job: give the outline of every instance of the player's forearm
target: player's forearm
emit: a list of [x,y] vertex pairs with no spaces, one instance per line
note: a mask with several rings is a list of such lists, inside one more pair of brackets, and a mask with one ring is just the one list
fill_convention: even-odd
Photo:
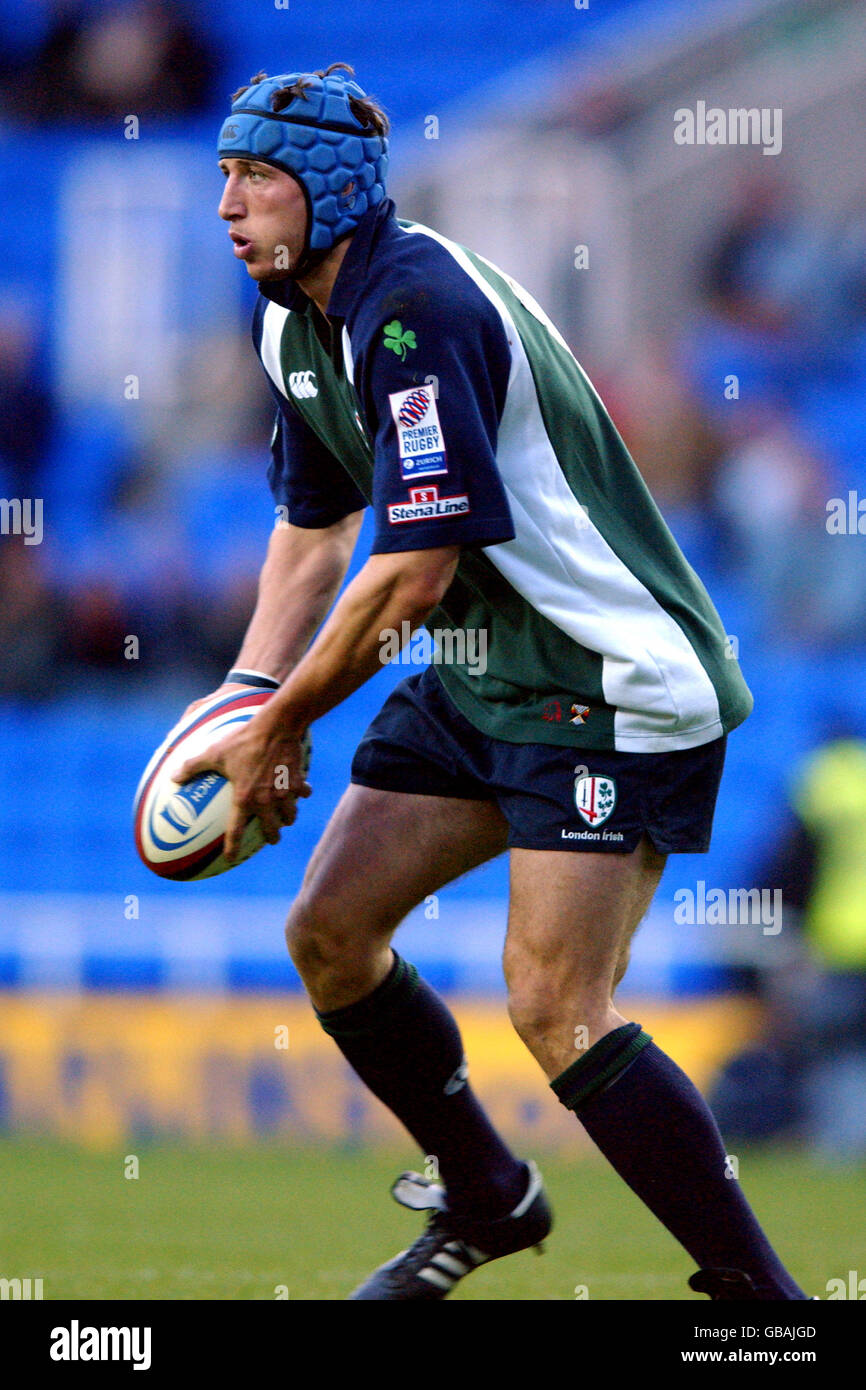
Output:
[[459,552],[456,547],[430,553],[430,561],[421,560],[405,568],[400,556],[373,556],[350,584],[311,647],[279,691],[258,716],[285,732],[300,732],[339,703],[382,668],[382,630],[403,631],[403,623],[408,623],[410,631],[419,625],[440,602],[451,581]]
[[331,607],[346,573],[361,521],[360,515],[356,514],[331,527],[316,531],[287,526],[276,528],[271,537],[267,556],[260,575],[256,606],[235,665],[237,669],[258,671],[283,681],[299,662]]

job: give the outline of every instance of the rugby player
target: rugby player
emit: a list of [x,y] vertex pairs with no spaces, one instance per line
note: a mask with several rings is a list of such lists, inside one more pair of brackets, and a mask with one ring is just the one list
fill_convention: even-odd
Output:
[[[362,1080],[438,1163],[440,1182],[405,1173],[392,1190],[402,1203],[431,1212],[424,1233],[349,1296],[369,1300],[440,1300],[477,1265],[541,1243],[552,1222],[537,1166],[512,1154],[472,1093],[458,1027],[446,1005],[389,943],[404,916],[431,893],[508,849],[510,901],[504,964],[511,1021],[564,1106],[573,1111],[608,1161],[699,1265],[689,1285],[715,1299],[794,1300],[806,1297],[779,1261],[727,1166],[723,1140],[699,1091],[640,1025],[619,1013],[612,996],[627,967],[631,937],[649,906],[668,854],[707,850],[728,733],[748,716],[752,701],[711,600],[670,534],[602,403],[553,323],[521,287],[482,257],[420,224],[398,220],[385,188],[388,120],[341,63],[318,73],[259,75],[236,94],[219,138],[223,217],[237,257],[260,288],[253,337],[278,409],[268,478],[280,517],[262,569],[257,604],[228,687],[257,682],[277,691],[248,724],[184,766],[183,779],[214,768],[232,780],[235,801],[225,846],[233,856],[246,820],[257,815],[272,842],[310,790],[302,768],[306,730],[381,668],[383,630],[410,633],[420,626],[487,635],[487,666],[435,663],[399,684],[360,740],[347,788],[310,862],[287,924],[288,946],[321,1024]],[[375,512],[371,556],[335,604],[367,505]]]

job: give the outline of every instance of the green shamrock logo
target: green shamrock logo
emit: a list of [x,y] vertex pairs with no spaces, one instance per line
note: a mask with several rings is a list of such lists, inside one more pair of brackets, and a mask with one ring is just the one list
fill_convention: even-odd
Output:
[[414,331],[408,330],[404,331],[400,321],[395,320],[384,326],[384,345],[396,353],[404,361],[407,348],[415,349],[417,345]]

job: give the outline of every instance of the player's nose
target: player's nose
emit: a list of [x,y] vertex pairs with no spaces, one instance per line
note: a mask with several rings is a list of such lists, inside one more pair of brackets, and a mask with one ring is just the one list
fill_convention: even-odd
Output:
[[244,215],[245,207],[240,197],[236,180],[230,175],[226,180],[218,210],[218,215],[224,220],[230,220],[235,217]]

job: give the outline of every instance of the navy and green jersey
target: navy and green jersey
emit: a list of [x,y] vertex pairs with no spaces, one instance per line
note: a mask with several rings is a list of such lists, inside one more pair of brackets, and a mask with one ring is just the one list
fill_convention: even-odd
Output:
[[254,340],[279,407],[269,477],[275,502],[294,525],[322,528],[369,504],[375,515],[374,554],[460,545],[455,579],[427,627],[486,633],[486,663],[441,662],[434,669],[459,709],[482,732],[497,739],[640,752],[665,751],[708,743],[743,722],[752,700],[705,588],[677,546],[598,395],[560,334],[529,294],[487,260],[420,224],[398,220],[388,199],[361,220],[340,268],[325,315],[289,280],[263,283],[254,321]]

